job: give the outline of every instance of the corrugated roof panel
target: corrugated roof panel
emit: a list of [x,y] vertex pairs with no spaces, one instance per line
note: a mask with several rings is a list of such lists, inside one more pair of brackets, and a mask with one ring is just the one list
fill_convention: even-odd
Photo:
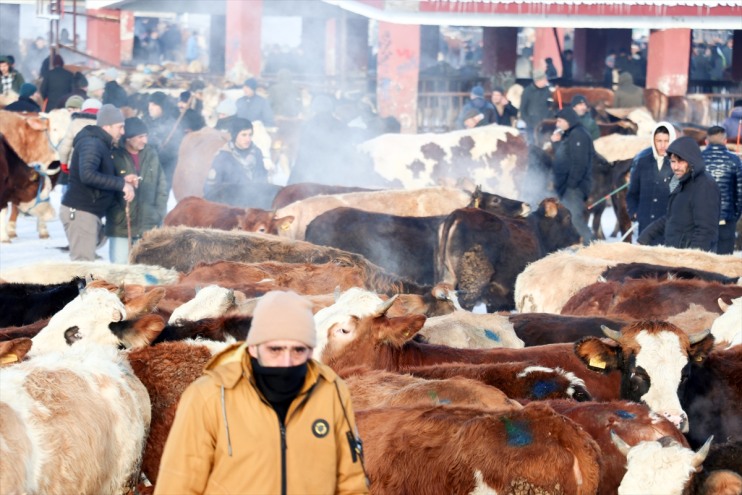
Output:
[[481,3],[504,4],[542,4],[546,5],[550,4],[569,5],[635,5],[658,6],[688,6],[707,7],[730,6],[741,6],[740,0],[633,0],[426,0],[430,2],[451,3]]

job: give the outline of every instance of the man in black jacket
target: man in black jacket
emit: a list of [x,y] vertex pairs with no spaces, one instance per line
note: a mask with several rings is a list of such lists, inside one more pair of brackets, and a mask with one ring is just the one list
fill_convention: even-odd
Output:
[[102,218],[114,200],[115,194],[122,190],[125,201],[131,201],[135,195],[134,187],[137,183],[137,176],[133,174],[122,177],[117,176],[112,153],[114,142],[118,142],[124,131],[124,117],[121,111],[112,105],[103,105],[97,115],[96,125],[91,125],[82,129],[75,138],[73,143],[74,149],[70,165],[69,187],[62,199],[60,210],[60,216],[70,247],[70,256],[72,261],[95,261],[95,249],[102,238]]
[[719,187],[721,202],[721,208],[719,226],[719,236],[717,250],[717,254],[733,254],[734,249],[736,224],[742,213],[742,163],[739,157],[729,151],[725,145],[727,136],[723,126],[712,126],[707,133],[707,146],[702,155],[705,162],[707,171],[714,179]]
[[593,240],[593,235],[587,224],[585,204],[592,187],[592,160],[595,152],[590,134],[582,125],[577,114],[573,109],[568,107],[558,112],[556,124],[557,128],[551,138],[555,151],[553,165],[554,187],[561,201],[570,211],[573,224],[582,237],[584,243],[588,243]]
[[30,83],[25,83],[20,87],[19,99],[6,107],[5,106],[5,111],[36,113],[41,112],[41,109],[37,102],[33,99],[37,91],[36,86]]
[[533,75],[533,83],[525,88],[522,95],[521,100],[520,112],[521,118],[526,124],[526,136],[529,143],[533,144],[535,140],[535,129],[542,120],[549,118],[553,116],[550,106],[551,100],[551,92],[545,72],[541,70],[534,70]]
[[683,136],[672,142],[667,150],[674,175],[670,183],[670,194],[666,216],[650,224],[639,238],[639,243],[653,245],[659,243],[669,247],[699,249],[716,253],[720,212],[720,196],[719,189],[713,178],[705,169],[705,163],[698,144],[691,137]]

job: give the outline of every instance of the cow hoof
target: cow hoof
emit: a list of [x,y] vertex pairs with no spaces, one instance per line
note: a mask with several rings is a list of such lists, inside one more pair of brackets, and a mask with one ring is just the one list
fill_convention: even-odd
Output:
[[40,239],[46,239],[50,238],[50,237],[49,233],[40,233],[39,236]]
[[9,232],[8,234],[9,238],[17,238],[17,233],[15,232]]

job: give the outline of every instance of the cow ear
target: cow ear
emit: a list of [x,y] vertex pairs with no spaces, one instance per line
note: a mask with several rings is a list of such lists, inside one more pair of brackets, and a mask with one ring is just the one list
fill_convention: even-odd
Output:
[[549,218],[553,218],[557,216],[558,212],[558,203],[552,199],[548,199],[544,201],[544,212],[545,216]]
[[133,319],[153,312],[159,302],[165,295],[165,289],[161,287],[158,287],[140,296],[131,299],[125,302],[126,314],[129,319]]
[[388,318],[381,329],[379,335],[380,341],[396,347],[401,347],[415,336],[422,328],[426,319],[425,315],[417,314],[413,314],[392,318]]
[[128,320],[123,322],[110,324],[109,327],[124,345],[127,348],[139,348],[148,346],[153,342],[165,327],[165,322],[163,318],[158,315],[151,314],[143,316],[136,320]]
[[30,117],[26,119],[26,124],[34,130],[39,131],[44,131],[48,129],[48,120],[42,119],[38,117]]
[[18,338],[7,341],[0,342],[0,367],[20,361],[28,352],[32,346],[32,340],[29,338]]
[[595,337],[585,337],[574,344],[574,352],[586,365],[590,370],[606,373],[620,368],[618,354],[620,348],[617,344],[609,343]]
[[278,231],[285,231],[289,229],[291,225],[295,218],[294,216],[285,216],[287,217],[278,218],[274,220],[274,225]]
[[715,340],[714,336],[709,333],[706,337],[695,343],[691,343],[689,351],[689,357],[692,363],[696,365],[700,365],[704,363],[712,349],[714,348]]

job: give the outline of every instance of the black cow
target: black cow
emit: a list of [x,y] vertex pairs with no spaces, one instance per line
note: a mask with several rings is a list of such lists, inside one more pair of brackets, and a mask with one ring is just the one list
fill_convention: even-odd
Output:
[[674,279],[695,279],[726,284],[737,284],[739,278],[729,277],[719,273],[688,268],[657,265],[645,263],[620,263],[605,270],[601,275],[606,281],[610,281],[623,282],[627,279],[634,279],[649,278],[661,280]]
[[0,284],[0,327],[23,326],[51,316],[60,310],[77,296],[85,286],[85,280],[77,277],[72,280],[64,283],[51,285],[12,283]]
[[435,259],[435,276],[437,281],[451,284],[458,289],[462,306],[470,310],[477,302],[485,302],[488,312],[514,309],[514,287],[516,277],[528,264],[554,251],[579,242],[579,235],[572,224],[570,212],[554,198],[547,198],[541,202],[538,209],[526,218],[511,218],[472,208],[459,209],[450,214],[440,229],[439,238]]
[[[434,250],[438,240],[438,229],[447,216],[415,217],[408,217],[369,212],[347,207],[342,207],[331,210],[320,215],[307,226],[305,240],[314,244],[329,246],[360,254],[370,261],[393,273],[423,285],[434,284],[434,270],[433,266]],[[471,206],[507,216],[527,215],[531,208],[526,203],[483,192],[478,187],[472,196]]]
[[621,328],[629,322],[620,319],[594,316],[570,316],[545,313],[524,313],[510,315],[509,319],[512,324],[516,334],[527,346],[545,345],[555,343],[575,342],[586,336],[604,337],[601,326],[607,326],[611,328]]

